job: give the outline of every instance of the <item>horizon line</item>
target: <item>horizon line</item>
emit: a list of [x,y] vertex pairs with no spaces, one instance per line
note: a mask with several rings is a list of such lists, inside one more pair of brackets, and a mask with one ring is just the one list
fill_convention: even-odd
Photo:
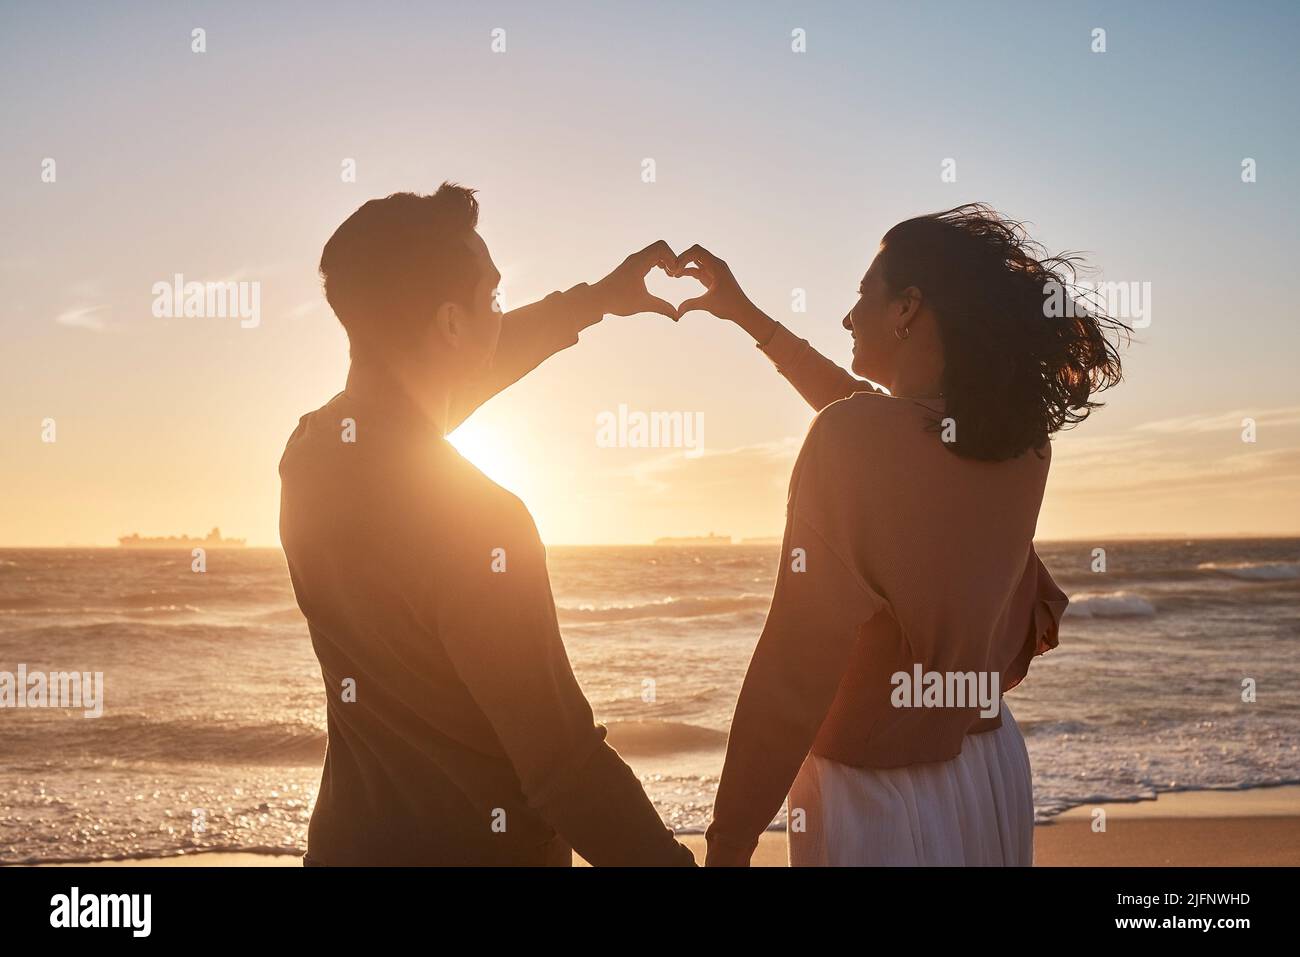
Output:
[[[1034,537],[1034,543],[1057,543],[1096,542],[1105,540],[1154,542],[1184,540],[1300,539],[1300,530],[1279,532],[1186,533],[1182,532],[1113,533],[1090,536]],[[672,548],[771,547],[780,544],[781,535],[763,536],[746,536],[725,545],[689,545],[657,544],[653,541],[619,542],[544,542],[545,547],[591,547],[617,548],[626,547]],[[130,548],[115,544],[66,543],[61,545],[0,544],[0,550],[74,549],[128,551],[154,551],[167,550],[165,546],[150,548]],[[233,546],[228,550],[283,550],[279,543]],[[189,550],[186,546],[177,545],[176,550]],[[664,537],[705,537],[701,536],[659,536]],[[751,539],[771,539],[774,541],[755,541]],[[217,550],[227,550],[218,545]]]

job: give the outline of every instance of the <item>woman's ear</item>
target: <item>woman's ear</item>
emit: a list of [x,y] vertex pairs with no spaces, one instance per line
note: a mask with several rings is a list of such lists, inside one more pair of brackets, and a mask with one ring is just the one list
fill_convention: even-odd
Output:
[[922,294],[917,286],[909,286],[902,291],[897,300],[898,315],[896,317],[897,326],[906,326],[912,322],[919,313],[922,302]]

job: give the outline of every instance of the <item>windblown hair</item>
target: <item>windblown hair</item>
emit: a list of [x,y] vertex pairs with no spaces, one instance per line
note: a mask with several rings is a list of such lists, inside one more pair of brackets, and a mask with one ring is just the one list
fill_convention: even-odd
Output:
[[468,305],[481,277],[465,239],[477,225],[479,206],[472,189],[444,182],[434,195],[421,195],[405,192],[366,202],[338,227],[324,247],[319,269],[327,300],[348,334],[352,355],[388,352],[410,344],[426,319],[445,301]]
[[[1076,285],[1081,258],[1071,254],[1052,256],[1028,237],[1022,223],[1005,219],[985,204],[970,204],[900,222],[886,233],[879,252],[887,284],[895,294],[915,285],[936,316],[945,357],[942,387],[948,415],[955,421],[955,440],[947,446],[962,457],[994,461],[1014,458],[1030,448],[1040,452],[1051,434],[1083,421],[1098,404],[1091,396],[1121,381],[1120,340],[1127,341],[1132,328],[1109,315]],[[1066,309],[1050,309],[1053,296],[1068,303]]]

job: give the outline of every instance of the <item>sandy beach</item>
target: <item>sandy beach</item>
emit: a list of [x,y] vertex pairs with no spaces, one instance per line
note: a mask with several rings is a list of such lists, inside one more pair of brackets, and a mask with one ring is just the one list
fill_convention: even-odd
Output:
[[[1166,794],[1149,801],[1098,804],[1074,808],[1035,828],[1035,866],[1300,866],[1300,785],[1290,785],[1235,791],[1191,791]],[[297,855],[209,852],[182,856],[94,862],[93,866],[302,866]],[[763,836],[752,862],[756,866],[787,866],[787,835],[771,831]],[[682,839],[702,862],[704,854],[703,835],[686,835]],[[1097,808],[1105,810],[1106,831],[1093,832],[1093,814]],[[587,866],[579,857],[576,864]]]

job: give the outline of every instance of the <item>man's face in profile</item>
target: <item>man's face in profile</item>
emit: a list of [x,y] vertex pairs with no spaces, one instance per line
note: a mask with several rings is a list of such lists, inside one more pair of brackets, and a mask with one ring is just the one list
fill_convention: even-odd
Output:
[[468,304],[457,304],[455,316],[455,347],[460,354],[462,367],[469,374],[476,374],[490,365],[499,339],[502,317],[496,294],[501,277],[493,262],[486,244],[476,231],[471,231],[466,240],[479,278]]

